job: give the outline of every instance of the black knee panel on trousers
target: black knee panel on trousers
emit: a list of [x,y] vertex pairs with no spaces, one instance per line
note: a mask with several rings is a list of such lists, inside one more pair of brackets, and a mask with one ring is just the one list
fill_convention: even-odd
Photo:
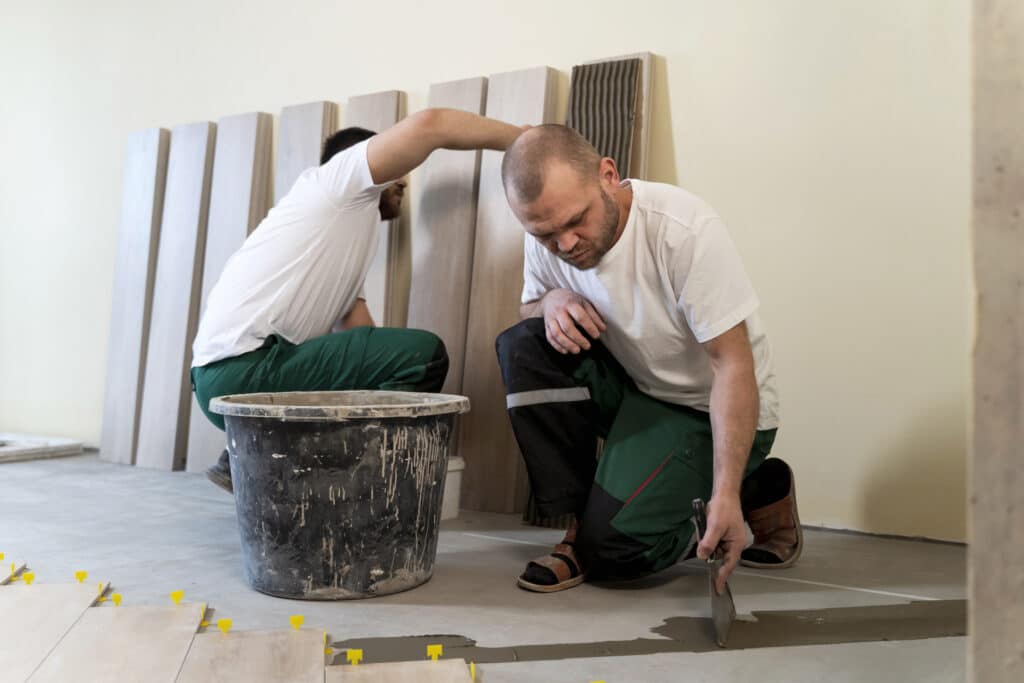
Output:
[[549,354],[543,318],[527,318],[502,332],[497,338],[495,345],[498,361],[501,368],[506,388],[509,393],[537,388],[535,386],[521,387],[513,369],[524,364],[535,365],[539,357],[547,356]]
[[423,379],[417,384],[416,389],[418,391],[434,393],[441,391],[445,382],[449,367],[449,358],[444,342],[438,336],[437,341],[437,346],[433,355],[426,365],[425,373]]
[[612,525],[612,521],[624,504],[606,492],[596,484],[591,490],[577,536],[575,550],[589,578],[613,580],[635,579],[650,574],[653,570],[652,563],[644,554],[650,547],[619,532]]

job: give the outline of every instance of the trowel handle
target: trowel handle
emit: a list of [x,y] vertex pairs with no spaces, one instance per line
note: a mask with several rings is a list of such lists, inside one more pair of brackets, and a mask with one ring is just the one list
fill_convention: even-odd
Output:
[[698,498],[692,500],[693,514],[694,522],[696,526],[699,538],[702,539],[705,534],[707,524],[705,503],[702,499]]

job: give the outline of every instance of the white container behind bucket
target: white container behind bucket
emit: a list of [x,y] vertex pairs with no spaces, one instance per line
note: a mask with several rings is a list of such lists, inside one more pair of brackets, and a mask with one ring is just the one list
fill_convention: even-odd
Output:
[[454,519],[458,517],[459,509],[462,472],[466,466],[463,457],[456,456],[449,459],[442,504],[441,520]]

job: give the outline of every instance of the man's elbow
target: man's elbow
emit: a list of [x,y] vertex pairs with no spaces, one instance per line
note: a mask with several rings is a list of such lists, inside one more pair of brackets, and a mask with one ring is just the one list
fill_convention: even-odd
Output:
[[446,110],[439,108],[428,108],[415,113],[409,117],[408,122],[420,140],[429,141],[432,148],[442,147],[446,141]]

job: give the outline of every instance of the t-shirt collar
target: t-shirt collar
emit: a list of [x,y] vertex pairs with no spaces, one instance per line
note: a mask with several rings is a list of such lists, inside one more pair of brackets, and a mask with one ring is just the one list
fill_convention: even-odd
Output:
[[624,187],[629,186],[632,190],[632,197],[628,216],[621,235],[618,240],[604,256],[597,265],[597,269],[600,270],[606,265],[612,262],[624,249],[622,245],[634,228],[633,224],[636,220],[638,199],[638,185],[629,179],[625,179],[620,182],[620,187]]

